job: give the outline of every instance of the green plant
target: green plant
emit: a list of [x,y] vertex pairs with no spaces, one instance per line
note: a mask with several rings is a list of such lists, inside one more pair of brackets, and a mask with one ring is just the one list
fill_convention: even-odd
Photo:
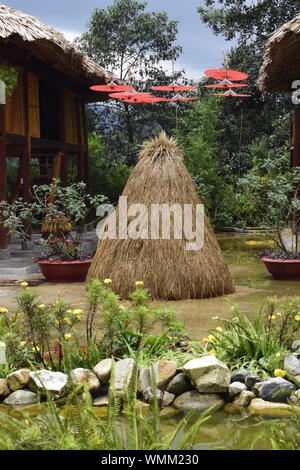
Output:
[[271,432],[271,441],[273,450],[300,450],[300,416],[299,412],[296,408],[292,406],[292,416],[287,420],[280,422],[276,421],[272,423]]
[[300,302],[299,297],[293,298],[283,298],[280,302],[275,298],[268,299],[267,303],[255,318],[253,324],[246,316],[239,313],[235,306],[232,307],[233,314],[231,318],[216,318],[215,320],[221,323],[223,327],[219,326],[204,340],[207,351],[214,353],[230,367],[234,369],[242,367],[246,367],[267,376],[273,375],[275,369],[282,368],[285,355],[289,349],[293,340],[299,337],[300,325],[300,317],[298,314]]
[[18,81],[18,71],[13,67],[7,66],[1,63],[0,68],[0,80],[4,82],[6,87],[6,95],[7,97],[11,97],[17,85]]

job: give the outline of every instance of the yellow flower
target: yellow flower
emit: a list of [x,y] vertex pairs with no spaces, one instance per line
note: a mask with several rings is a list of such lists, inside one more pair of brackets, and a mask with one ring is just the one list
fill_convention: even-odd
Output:
[[72,314],[72,310],[69,309],[65,312],[68,314]]
[[71,312],[75,315],[78,316],[78,315],[82,315],[84,313],[82,309],[75,309]]
[[144,282],[142,281],[136,281],[135,285],[137,286],[135,287],[143,287],[144,286]]
[[209,335],[208,338],[209,342],[215,342],[216,341],[216,337],[213,335]]
[[273,321],[277,320],[276,319],[276,316],[274,315],[271,316],[271,314],[268,318],[268,320]]
[[37,307],[42,310],[45,308],[45,304],[41,304]]
[[81,321],[81,316],[79,315],[77,315],[76,318],[77,321]]
[[34,353],[39,353],[40,351],[40,350],[39,346],[34,346],[33,345],[32,350]]
[[300,321],[300,314],[297,314],[295,317],[296,322],[297,321]]
[[119,310],[124,311],[128,309],[124,306],[124,305],[120,305],[119,308]]
[[21,283],[21,287],[24,288],[28,287],[28,283],[24,281],[24,282]]
[[64,320],[64,322],[68,324],[70,327],[72,324],[71,320],[67,317],[65,317]]
[[222,327],[216,327],[216,331],[220,333],[224,332],[223,331]]
[[215,349],[211,349],[209,352],[209,354],[213,355],[217,354],[216,353]]
[[282,317],[282,313],[281,312],[277,312],[277,315],[278,317]]
[[109,279],[105,279],[104,282],[105,285],[110,285],[112,282],[112,280],[108,278]]
[[280,358],[281,357],[281,353],[279,352],[277,352],[276,355],[277,358]]
[[20,343],[20,347],[23,348],[27,345],[27,341],[23,340],[25,341],[21,341]]
[[286,376],[286,371],[281,369],[275,369],[274,374],[275,377],[280,377],[282,378]]
[[60,325],[60,321],[59,320],[55,320],[55,323],[58,327]]
[[284,428],[288,425],[285,423],[280,423],[279,427],[282,428]]
[[71,339],[72,335],[69,333],[68,333],[64,335],[65,340],[68,341]]
[[8,313],[8,309],[4,308],[0,308],[0,314],[7,314]]
[[202,340],[204,344],[208,343],[209,341],[210,340],[206,337],[204,338],[202,339],[204,340]]

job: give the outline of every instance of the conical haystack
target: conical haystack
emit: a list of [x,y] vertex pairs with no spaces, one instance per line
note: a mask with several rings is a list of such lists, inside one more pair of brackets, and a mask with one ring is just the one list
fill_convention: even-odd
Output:
[[[162,239],[160,230],[159,239],[151,239],[152,220],[150,214],[154,204],[166,204],[179,206],[183,209],[186,204],[192,205],[193,210],[201,203],[195,189],[191,178],[184,164],[182,154],[175,138],[168,139],[164,132],[160,136],[145,143],[140,153],[139,160],[128,181],[122,196],[127,196],[127,202],[128,208],[135,204],[143,204],[147,209],[148,219],[144,219],[139,226],[145,228],[149,222],[149,239],[136,239],[121,237],[118,231],[121,207],[120,201],[115,214],[116,220],[117,234],[116,239],[100,239],[97,251],[89,272],[88,278],[112,279],[112,289],[123,298],[127,298],[130,293],[134,290],[136,281],[143,281],[153,299],[170,300],[192,299],[213,297],[233,293],[232,279],[213,231],[206,215],[204,217],[204,244],[202,249],[194,250],[187,250],[187,243],[191,238],[174,239],[173,228],[175,219],[171,217],[171,239]],[[111,215],[109,220],[111,228],[114,215]],[[129,218],[126,228],[133,218]],[[110,227],[106,233],[112,232]]]

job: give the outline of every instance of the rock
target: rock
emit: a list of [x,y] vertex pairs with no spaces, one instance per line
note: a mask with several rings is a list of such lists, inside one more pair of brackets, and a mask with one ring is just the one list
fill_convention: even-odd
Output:
[[6,344],[4,342],[0,341],[0,365],[5,365],[6,363]]
[[[265,416],[282,417],[287,417],[292,415],[292,408],[289,404],[277,403],[269,402],[259,398],[256,398],[252,400],[250,405],[248,409],[252,414],[256,414]],[[300,407],[296,407],[295,410],[300,412]]]
[[[155,375],[155,379],[157,388],[164,388],[172,378],[176,375],[177,367],[176,362],[167,360],[159,360],[153,367]],[[151,370],[153,369],[150,369],[150,376],[151,374]]]
[[210,393],[227,392],[230,382],[230,372],[227,366],[213,355],[208,355],[200,358],[189,361],[183,368],[184,374],[188,376],[199,392],[204,393]]
[[96,375],[102,384],[107,384],[110,378],[111,372],[112,363],[112,359],[108,358],[103,360],[96,365],[93,370]]
[[245,380],[247,376],[251,375],[251,374],[248,370],[244,369],[240,369],[235,371],[231,374],[231,383],[236,382],[246,383],[245,382]]
[[124,359],[116,362],[114,369],[114,382],[113,386],[116,395],[122,398],[126,397],[127,391],[133,377],[133,374],[136,363],[133,359],[129,358],[130,359]]
[[294,405],[299,406],[300,406],[300,390],[298,390],[290,396],[290,400]]
[[23,406],[27,405],[36,404],[38,401],[38,395],[35,393],[31,391],[27,390],[19,390],[12,392],[4,401],[5,405],[16,406],[20,405]]
[[104,406],[108,406],[109,402],[109,400],[108,396],[101,396],[96,398],[93,403],[93,406],[99,407]]
[[300,374],[300,363],[299,354],[293,353],[295,354],[291,354],[285,357],[284,364],[284,370],[288,373],[294,376],[296,376]]
[[77,368],[72,371],[72,373],[75,379],[75,381],[78,385],[82,385],[86,384],[88,386],[90,393],[96,393],[100,390],[101,386],[100,380],[98,378],[96,374],[88,369],[81,368]]
[[232,397],[233,397],[237,395],[248,388],[246,386],[244,383],[237,381],[238,382],[234,382],[229,385],[229,390],[228,388],[229,396]]
[[296,389],[295,385],[280,377],[272,378],[264,382],[260,390],[260,398],[266,401],[278,403],[285,403],[292,393]]
[[254,374],[249,374],[245,379],[245,383],[246,387],[250,390],[252,390],[252,389],[256,383],[261,382],[262,380],[260,377]]
[[297,340],[293,341],[293,342],[291,346],[291,350],[294,351],[300,351],[300,340]]
[[255,394],[257,398],[258,397],[260,396],[260,390],[264,383],[262,380],[262,382],[258,382],[253,386],[252,390],[254,394]]
[[255,395],[253,392],[245,390],[243,390],[240,394],[235,397],[233,401],[233,404],[240,406],[249,406],[252,400],[255,399]]
[[10,393],[10,391],[8,387],[7,380],[2,378],[0,378],[0,399],[2,398],[6,398]]
[[30,373],[30,369],[24,368],[7,375],[7,379],[8,385],[11,391],[16,391],[22,389],[28,385],[29,381]]
[[230,414],[239,414],[239,415],[245,411],[245,409],[243,406],[232,403],[226,403],[223,409],[226,412]]
[[145,389],[151,386],[150,368],[142,368],[139,370],[138,383],[138,391],[139,393],[143,393]]
[[170,382],[167,387],[166,391],[173,394],[177,396],[182,394],[192,389],[192,388],[191,384],[189,380],[184,374],[185,373],[180,373],[174,377]]
[[173,403],[173,405],[175,408],[185,412],[189,412],[196,409],[200,412],[203,412],[209,408],[213,406],[213,413],[223,407],[224,401],[219,395],[215,394],[201,394],[195,390],[191,390],[177,397]]
[[[167,392],[168,391],[162,392],[161,390],[157,389],[156,390],[156,394],[159,406],[164,408],[165,407],[169,406],[174,400],[175,399],[175,395]],[[144,390],[143,394],[143,398],[144,398],[146,402],[150,402],[153,398],[152,388],[150,387],[149,387]]]
[[65,394],[67,386],[68,378],[66,374],[59,372],[54,372],[46,370],[39,371],[30,373],[29,386],[30,390],[34,392],[39,392],[43,395],[46,395],[45,389],[56,397],[59,398]]
[[167,419],[171,419],[179,413],[180,413],[180,410],[176,409],[172,406],[167,406],[169,407],[163,408],[160,412],[161,419],[162,418]]

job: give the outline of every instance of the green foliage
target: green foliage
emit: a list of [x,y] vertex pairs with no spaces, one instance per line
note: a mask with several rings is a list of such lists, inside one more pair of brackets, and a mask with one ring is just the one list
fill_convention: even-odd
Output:
[[132,168],[126,165],[125,156],[120,155],[116,160],[112,154],[111,145],[114,145],[109,136],[104,137],[95,132],[91,132],[89,135],[89,145],[90,167],[91,174],[93,175],[92,182],[92,194],[105,194],[109,201],[116,203],[123,191],[131,172]]
[[273,450],[300,450],[300,415],[298,410],[297,410],[293,406],[292,411],[292,415],[289,419],[282,422],[276,421],[272,423],[271,434],[271,441]]
[[205,341],[207,345],[207,350],[214,353],[230,367],[234,369],[244,367],[267,376],[273,376],[274,370],[282,368],[284,359],[286,352],[290,349],[292,341],[300,337],[300,317],[298,313],[300,305],[300,300],[297,296],[293,298],[283,298],[280,302],[275,298],[270,298],[265,306],[255,318],[253,323],[244,315],[240,314],[234,306],[232,308],[233,313],[232,318],[216,318],[217,321],[221,323],[223,327],[218,327]]
[[1,64],[0,67],[0,80],[4,82],[6,86],[6,95],[7,97],[11,97],[17,85],[18,81],[18,72],[14,67],[10,67],[3,64]]

